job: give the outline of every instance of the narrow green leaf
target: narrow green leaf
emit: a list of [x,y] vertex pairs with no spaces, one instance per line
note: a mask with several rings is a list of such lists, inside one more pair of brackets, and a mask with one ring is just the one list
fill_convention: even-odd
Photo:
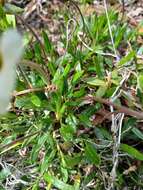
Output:
[[75,135],[76,129],[71,125],[66,125],[62,124],[62,128],[61,126],[60,131],[61,134],[65,141],[66,140],[71,141],[73,138],[74,133]]
[[46,32],[44,30],[42,33],[43,36],[45,49],[47,53],[50,53],[52,49],[51,43]]
[[95,86],[106,86],[106,82],[103,80],[93,77],[90,78],[89,77],[86,81],[88,85],[89,84]]
[[42,55],[41,50],[41,49],[40,45],[37,41],[34,46],[35,56],[36,59],[38,63],[43,63],[43,59],[41,55]]
[[136,52],[133,51],[129,52],[126,56],[122,58],[118,64],[120,66],[121,66],[127,63],[133,59],[135,55],[135,53]]
[[96,150],[92,143],[86,142],[85,151],[85,155],[86,157],[89,161],[97,166],[99,166],[101,161],[100,156],[98,155]]
[[49,173],[46,173],[44,176],[45,181],[53,185],[57,188],[61,190],[75,190],[74,186],[72,186],[68,184],[65,183],[57,178],[53,176]]
[[40,107],[41,105],[41,101],[38,96],[34,95],[31,97],[31,101],[35,106]]
[[44,158],[42,163],[41,164],[41,173],[43,173],[47,170],[48,166],[52,163],[52,161],[54,158],[56,154],[56,150],[54,148],[52,151],[47,153]]
[[39,190],[38,185],[38,183],[37,183],[33,185],[32,190]]
[[137,82],[138,80],[138,86],[142,93],[143,91],[143,73],[141,73],[139,74],[137,80],[138,78]]
[[82,76],[84,72],[85,71],[79,71],[77,72],[76,72],[72,80],[72,84],[74,85],[79,81]]
[[99,97],[103,97],[104,96],[106,92],[108,87],[106,86],[108,85],[102,85],[104,86],[100,86],[96,92],[96,96]]
[[120,25],[117,29],[116,31],[115,29],[115,36],[116,34],[115,39],[115,47],[117,48],[122,41],[124,34],[126,31],[126,24],[121,27]]
[[54,77],[54,76],[56,72],[56,67],[54,63],[50,61],[49,60],[47,67],[48,65],[48,68],[52,76]]
[[142,140],[143,140],[143,134],[139,129],[135,128],[133,128],[132,131],[136,136]]
[[64,70],[63,75],[65,78],[66,78],[69,73],[71,69],[71,64],[67,64]]
[[45,134],[39,137],[38,139],[38,143],[36,144],[35,145],[32,150],[31,155],[31,159],[34,163],[35,162],[38,156],[40,150],[44,145],[45,143],[48,139],[48,135],[46,132]]
[[104,63],[103,58],[103,57],[104,56],[98,55],[95,61],[95,67],[97,76],[100,78],[102,77],[103,79],[104,75],[104,66],[103,61]]
[[72,156],[72,157],[68,155],[64,156],[64,158],[68,168],[72,168],[80,163],[82,159],[82,155],[80,154],[76,154]]
[[121,146],[120,146],[122,151],[123,151],[127,153],[131,156],[137,159],[138,160],[139,160],[143,161],[143,153],[140,152],[135,148],[126,144],[121,144]]
[[82,113],[79,115],[79,119],[81,123],[82,124],[87,127],[92,127],[93,126],[91,121],[90,121],[89,117],[86,113]]
[[76,91],[73,93],[73,97],[78,98],[84,96],[86,92],[85,93],[85,88],[83,87],[81,87],[80,90]]

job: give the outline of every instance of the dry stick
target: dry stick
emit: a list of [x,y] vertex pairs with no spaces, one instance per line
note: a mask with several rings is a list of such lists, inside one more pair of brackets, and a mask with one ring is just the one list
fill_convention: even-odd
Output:
[[57,87],[54,85],[47,85],[46,87],[36,88],[32,88],[17,92],[18,91],[14,91],[12,94],[12,95],[15,99],[17,96],[22,96],[30,93],[41,92],[41,91],[48,92],[53,92],[57,90]]
[[86,99],[91,100],[96,101],[103,104],[110,106],[114,106],[112,107],[115,108],[117,110],[119,111],[117,112],[123,113],[130,116],[135,117],[138,119],[143,119],[143,112],[141,112],[135,111],[131,109],[124,106],[120,106],[114,103],[107,99],[97,97],[89,96],[87,97],[86,98]]
[[113,138],[113,153],[112,162],[113,164],[112,169],[110,173],[110,177],[108,181],[108,190],[112,189],[113,190],[117,175],[117,171],[116,171],[118,166],[119,158],[119,150],[121,139],[121,132],[124,116],[126,114],[122,113],[117,114],[114,118],[114,127],[113,125],[114,129],[112,130]]
[[[0,150],[3,149],[8,148],[15,144],[24,140],[35,135],[39,134],[41,131],[42,130],[38,131],[37,131],[33,133],[23,137],[21,137],[5,145],[0,146]],[[0,152],[0,154],[1,154],[1,153]]]
[[12,96],[17,97],[18,96],[22,96],[30,93],[37,92],[44,91],[47,89],[45,88],[35,88],[31,89],[27,89],[19,92],[16,92],[12,93]]
[[[113,113],[112,117],[112,121],[111,130],[113,137],[113,155],[112,160],[113,166],[110,175],[110,180],[108,180],[108,190],[113,189],[114,189],[114,185],[116,178],[117,175],[116,170],[118,164],[119,154],[118,152],[120,144],[120,139],[119,141],[121,134],[121,129],[124,116],[125,113],[123,112],[127,111],[126,109],[124,110],[118,108],[120,107],[113,105],[110,104],[110,111],[113,112],[115,107],[115,109],[119,109],[121,113],[119,114],[115,117]],[[108,28],[111,40],[114,53],[117,57],[116,59],[118,60],[119,59],[118,56],[115,45],[112,32],[111,25],[108,13],[107,2],[107,0],[103,0],[104,6],[105,11],[107,20]],[[116,98],[117,100],[117,96],[116,94],[122,85],[125,80],[125,78],[123,78],[123,79],[120,83],[120,84],[116,89],[111,97],[111,101],[115,101]],[[134,113],[130,113],[133,114],[134,116]]]

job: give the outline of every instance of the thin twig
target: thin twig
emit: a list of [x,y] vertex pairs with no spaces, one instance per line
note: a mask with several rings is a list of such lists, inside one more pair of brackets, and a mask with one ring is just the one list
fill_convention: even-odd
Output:
[[99,97],[95,97],[90,95],[86,97],[85,96],[85,100],[95,101],[109,106],[113,106],[114,110],[115,109],[120,113],[124,113],[124,114],[129,116],[136,117],[138,119],[143,119],[143,112],[139,112],[131,109],[124,106],[120,106],[114,103],[108,99],[101,98]]
[[[115,184],[117,174],[116,173],[116,169],[118,165],[118,151],[120,144],[122,122],[124,117],[124,114],[131,114],[133,117],[136,113],[136,111],[130,110],[127,108],[122,106],[118,106],[114,104],[113,103],[118,97],[120,93],[120,91],[118,94],[118,92],[122,86],[123,83],[129,78],[130,74],[126,75],[128,76],[123,77],[123,80],[121,81],[119,86],[117,87],[112,96],[110,99],[110,107],[110,111],[113,112],[114,112],[114,108],[120,111],[120,113],[115,116],[114,114],[111,115],[112,119],[111,132],[112,132],[113,140],[113,156],[112,160],[113,166],[111,171],[109,180],[108,181],[108,185],[107,190],[115,189],[114,188],[114,182]],[[106,0],[103,0],[104,4],[105,11],[108,25],[108,28],[110,35],[111,40],[114,53],[118,62],[119,58],[116,50],[114,41],[113,37],[112,32],[110,21],[108,13],[107,3]],[[121,116],[118,118],[116,117]],[[143,113],[142,116],[143,118]],[[120,114],[121,113],[123,114]]]
[[114,130],[112,131],[113,135],[113,157],[112,159],[113,165],[110,175],[111,180],[108,185],[108,190],[113,189],[114,189],[114,185],[117,175],[116,170],[118,165],[119,155],[118,151],[119,151],[121,137],[121,133],[122,125],[124,117],[124,113],[119,113],[119,115],[118,113],[114,119]]
[[12,96],[17,97],[17,96],[21,96],[31,93],[36,92],[45,91],[45,88],[33,88],[31,89],[32,88],[28,89],[18,92],[14,92],[13,91]]
[[57,87],[54,85],[47,85],[46,87],[36,88],[32,88],[28,89],[18,92],[16,92],[16,91],[12,93],[13,98],[14,97],[21,96],[31,93],[33,93],[42,91],[49,92],[53,92],[57,90]]

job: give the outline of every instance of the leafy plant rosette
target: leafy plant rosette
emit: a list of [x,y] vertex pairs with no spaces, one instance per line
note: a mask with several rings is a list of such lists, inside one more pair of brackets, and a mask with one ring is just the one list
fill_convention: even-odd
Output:
[[[28,33],[24,37],[28,46],[25,49],[24,58],[21,62],[16,85],[16,90],[13,94],[14,99],[12,111],[1,117],[1,129],[2,135],[1,140],[2,144],[1,149],[1,154],[6,156],[9,152],[22,156],[22,165],[35,166],[30,171],[26,172],[26,176],[21,174],[20,178],[33,189],[38,189],[43,181],[48,190],[54,187],[61,190],[65,189],[79,189],[88,186],[93,179],[94,185],[100,189],[104,188],[103,180],[101,174],[112,171],[112,135],[110,130],[111,122],[111,115],[108,102],[102,100],[107,100],[111,97],[122,81],[124,72],[123,71],[131,69],[133,74],[130,75],[124,86],[120,95],[113,104],[118,113],[121,109],[123,104],[125,104],[124,110],[129,111],[142,108],[139,104],[142,99],[142,76],[140,70],[136,67],[137,49],[135,42],[136,32],[125,24],[118,23],[118,14],[111,10],[109,16],[112,27],[115,46],[119,53],[120,60],[117,62],[114,55],[112,46],[109,33],[106,15],[91,15],[90,17],[84,18],[86,26],[80,21],[67,44],[67,34],[61,37],[61,44],[65,51],[61,56],[55,46],[51,41],[46,30],[42,31],[41,40],[30,41],[34,38]],[[124,160],[119,161],[120,166],[117,170],[117,181],[116,186],[122,188],[125,184],[128,177],[124,175],[124,161],[129,168],[134,160],[142,161],[142,153],[140,147],[133,147],[132,144],[128,145],[128,142],[135,142],[142,139],[142,131],[135,128],[138,124],[138,118],[134,117],[134,113],[129,115],[126,111],[127,115],[124,120],[121,139],[123,142],[120,147],[120,151],[126,154]],[[132,184],[140,182],[136,172],[130,178],[130,183]],[[138,84],[137,95],[131,95],[131,88]],[[126,40],[133,44],[132,50],[128,50],[121,46],[127,47]],[[84,34],[89,42],[87,47],[85,47]],[[10,171],[3,176],[3,180],[9,176]],[[67,17],[66,11],[64,17],[65,21]],[[122,56],[121,47],[124,55],[125,52],[127,54]],[[107,168],[106,172],[101,168]],[[141,175],[142,171],[140,168],[139,172]],[[36,177],[32,178],[34,172]],[[137,72],[138,76],[133,72]]]

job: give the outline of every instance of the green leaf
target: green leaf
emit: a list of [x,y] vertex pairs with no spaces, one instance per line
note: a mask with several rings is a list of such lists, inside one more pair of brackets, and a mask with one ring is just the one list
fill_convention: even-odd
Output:
[[52,49],[52,46],[47,34],[44,30],[42,33],[43,36],[45,49],[47,53],[50,53]]
[[135,56],[135,53],[136,52],[132,51],[130,52],[124,57],[119,61],[118,65],[121,66],[131,61]]
[[6,15],[6,18],[8,22],[11,26],[16,27],[16,24],[15,15]]
[[16,107],[21,108],[30,109],[34,107],[35,107],[31,101],[28,100],[32,97],[29,95],[21,97],[19,97],[17,98],[15,103]]
[[33,185],[32,190],[39,190],[39,187],[37,186],[39,186],[37,181],[36,184]]
[[48,152],[45,156],[41,164],[41,173],[44,173],[47,169],[50,164],[52,164],[52,162],[56,154],[56,149],[52,149],[54,150]]
[[143,153],[140,152],[135,148],[129,145],[125,144],[121,144],[120,149],[121,147],[121,150],[127,153],[131,156],[137,159],[138,160],[139,160],[143,161]]
[[137,80],[138,78],[137,82],[138,80],[138,86],[142,93],[143,91],[143,73],[141,73],[139,74]]
[[54,77],[54,76],[56,72],[56,67],[54,63],[50,61],[48,63],[48,65],[47,65],[51,75]]
[[31,97],[31,101],[36,107],[40,107],[41,105],[41,101],[38,96],[34,95]]
[[135,128],[133,128],[132,131],[136,136],[142,140],[143,140],[143,134],[139,129]]
[[43,61],[41,47],[40,45],[37,41],[34,45],[35,58],[37,62],[41,64],[42,63],[43,65],[44,62]]
[[9,27],[11,27],[8,22],[6,18],[6,15],[4,11],[2,6],[0,4],[0,32],[1,32],[8,28]]
[[80,154],[76,154],[72,156],[67,155],[65,156],[64,157],[64,158],[68,168],[72,168],[80,163],[82,159],[82,155]]
[[64,76],[59,76],[59,79],[54,82],[54,84],[58,87],[58,91],[62,94],[64,95],[64,94],[68,92],[68,85],[67,81]]
[[104,69],[103,60],[103,56],[99,55],[96,57],[95,64],[96,73],[99,78],[104,77]]
[[107,85],[102,85],[104,86],[100,86],[96,92],[96,96],[99,97],[103,97],[105,94],[108,88]]
[[[97,127],[94,129],[97,139],[101,139],[100,140],[103,144],[101,146],[104,148],[103,143],[105,145],[105,147],[108,143],[109,142],[104,140],[108,140],[107,139],[111,141],[112,139],[112,137],[109,131],[108,130],[101,127]],[[98,146],[100,147],[100,145]]]
[[99,166],[101,161],[100,157],[97,153],[95,148],[92,143],[86,142],[85,151],[85,155],[86,157],[89,161],[97,166]]
[[66,111],[67,106],[65,102],[61,107],[60,112],[59,110],[60,118],[62,117],[62,116]]
[[63,75],[65,78],[67,77],[71,69],[71,64],[67,64],[64,70]]
[[121,27],[119,24],[119,28],[118,26],[117,31],[115,28],[115,36],[116,34],[115,39],[115,47],[117,48],[122,41],[124,34],[126,31],[126,24]]
[[81,123],[81,124],[87,127],[92,127],[93,126],[91,121],[90,121],[89,117],[86,113],[82,113],[79,115],[79,119]]
[[85,89],[85,87],[81,87],[80,90],[78,90],[73,93],[73,97],[78,98],[84,96],[86,92]]
[[95,86],[106,86],[106,82],[103,80],[93,77],[90,78],[89,77],[86,81],[88,85],[89,84]]
[[53,185],[57,188],[61,190],[77,190],[80,188],[76,188],[73,186],[65,183],[59,179],[53,176],[49,173],[45,173],[44,178],[47,183],[48,181],[48,183]]
[[48,134],[46,133],[43,135],[38,137],[38,142],[33,148],[31,154],[31,159],[33,162],[36,161],[36,160],[38,156],[39,152],[44,145],[48,139]]
[[62,136],[64,139],[64,140],[71,141],[73,138],[74,133],[75,135],[76,129],[73,127],[75,126],[69,125],[64,125],[63,123],[61,129],[60,127],[60,132]]
[[73,78],[72,81],[72,85],[74,85],[79,81],[82,76],[84,72],[85,71],[79,71],[75,73]]

